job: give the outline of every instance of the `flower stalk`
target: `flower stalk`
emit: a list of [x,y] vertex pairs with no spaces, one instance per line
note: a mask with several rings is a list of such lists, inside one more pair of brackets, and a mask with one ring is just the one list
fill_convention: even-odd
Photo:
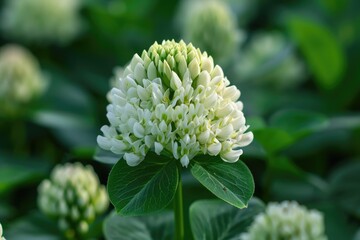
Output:
[[179,176],[179,181],[175,196],[174,203],[174,208],[175,228],[175,240],[184,240],[184,223],[183,206],[182,187],[181,176]]

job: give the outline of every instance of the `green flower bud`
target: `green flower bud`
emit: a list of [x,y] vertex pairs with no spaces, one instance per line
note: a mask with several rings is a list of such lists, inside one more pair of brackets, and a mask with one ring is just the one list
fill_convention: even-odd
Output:
[[236,70],[239,77],[240,81],[248,81],[256,85],[270,87],[277,89],[286,89],[295,87],[304,80],[305,72],[303,63],[298,59],[294,53],[291,45],[282,34],[275,33],[258,33],[253,37],[248,46],[246,46],[240,55],[238,63],[236,66]]
[[59,165],[54,168],[52,172],[49,180],[45,180],[39,185],[38,206],[43,213],[58,220],[59,227],[68,239],[72,239],[81,236],[87,232],[90,224],[94,221],[97,215],[101,214],[107,209],[109,202],[105,187],[99,184],[99,180],[91,166],[84,166],[79,163],[68,163],[64,165]]
[[62,44],[66,43],[78,35],[80,28],[80,18],[79,14],[80,0],[8,0],[5,3],[0,19],[2,29],[5,34],[13,39],[30,42],[45,43],[51,43],[53,42]]
[[10,116],[19,114],[20,115],[23,110],[23,106],[28,103],[43,92],[46,82],[40,70],[39,64],[32,54],[22,47],[15,45],[6,45],[0,49],[0,115]]
[[326,240],[327,238],[324,233],[324,224],[323,215],[319,212],[315,210],[309,210],[295,202],[290,202],[286,201],[281,203],[270,203],[264,213],[257,215],[247,233],[241,235],[241,240],[256,240],[279,239],[297,240],[297,239],[320,240]]
[[[229,61],[229,60],[237,50],[237,46],[242,39],[244,34],[236,28],[236,24],[235,17],[231,11],[225,3],[221,1],[198,1],[188,1],[186,8],[186,19],[183,26],[183,38],[187,41],[191,42],[203,50],[207,51],[215,60],[223,63]],[[194,64],[194,66],[198,66],[198,64]]]

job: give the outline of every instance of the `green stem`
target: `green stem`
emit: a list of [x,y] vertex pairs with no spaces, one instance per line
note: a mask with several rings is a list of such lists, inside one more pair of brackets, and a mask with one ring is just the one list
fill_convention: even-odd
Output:
[[174,208],[175,226],[175,240],[184,240],[184,224],[183,205],[182,190],[182,186],[181,177],[176,191],[174,204]]

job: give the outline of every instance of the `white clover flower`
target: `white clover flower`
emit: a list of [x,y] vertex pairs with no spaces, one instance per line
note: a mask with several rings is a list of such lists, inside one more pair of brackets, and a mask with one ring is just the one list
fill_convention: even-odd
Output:
[[18,111],[22,111],[21,107],[42,93],[46,85],[46,81],[40,70],[39,64],[32,54],[22,47],[17,45],[5,45],[0,50],[0,109],[1,111],[0,115],[4,114],[9,115],[14,112]]
[[0,236],[1,240],[6,240],[3,236],[3,229],[1,223],[0,224]]
[[313,210],[309,210],[295,202],[290,202],[286,201],[281,203],[270,203],[264,213],[258,215],[248,230],[248,232],[241,235],[241,240],[277,240],[281,239],[294,240],[326,240],[327,238],[324,232],[324,223],[323,216],[319,211]]
[[95,220],[96,216],[102,213],[107,209],[109,202],[105,187],[100,185],[98,177],[91,166],[84,166],[79,163],[72,164],[68,163],[64,165],[59,165],[55,167],[51,174],[50,179],[43,181],[39,186],[38,203],[40,210],[50,217],[57,219],[59,227],[69,239],[83,235],[87,232],[91,223]]
[[239,60],[236,69],[240,80],[245,81],[250,81],[256,85],[269,86],[275,88],[282,89],[294,87],[296,86],[304,80],[305,72],[304,65],[296,56],[294,52],[293,53],[289,43],[284,36],[279,33],[257,33],[251,40],[248,46],[246,46],[239,57]]
[[215,60],[223,63],[228,61],[236,51],[239,43],[244,37],[244,33],[237,29],[236,24],[235,17],[225,2],[212,0],[210,1],[201,1],[198,0],[194,1],[188,1],[184,11],[186,15],[182,30],[183,38],[187,41],[192,43],[201,49],[207,51]]
[[51,43],[53,42],[62,44],[66,43],[72,39],[78,34],[81,27],[79,12],[80,0],[7,0],[1,15],[1,27],[4,33],[10,38],[23,41],[43,43]]
[[224,75],[220,66],[214,66],[213,60],[206,52],[202,53],[191,44],[187,45],[182,41],[178,43],[174,41],[163,41],[162,44],[155,43],[140,56],[135,54],[130,63],[124,70],[122,77],[118,78],[116,86],[110,92],[110,103],[107,108],[107,115],[110,125],[101,127],[104,136],[98,136],[97,141],[100,147],[123,157],[131,167],[140,163],[145,157],[148,151],[152,151],[159,155],[164,154],[180,160],[183,166],[187,166],[190,160],[199,154],[220,155],[225,162],[236,162],[242,153],[241,147],[248,145],[253,140],[253,134],[249,132],[245,133],[248,128],[242,110],[244,105],[239,101],[240,91],[234,86],[230,86],[230,82]]

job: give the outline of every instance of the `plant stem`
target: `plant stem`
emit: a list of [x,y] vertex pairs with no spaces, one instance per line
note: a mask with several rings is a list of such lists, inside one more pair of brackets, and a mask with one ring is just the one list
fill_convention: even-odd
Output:
[[180,177],[179,183],[178,185],[175,196],[174,207],[175,227],[175,240],[184,240],[184,222],[183,207],[182,188],[181,175]]

